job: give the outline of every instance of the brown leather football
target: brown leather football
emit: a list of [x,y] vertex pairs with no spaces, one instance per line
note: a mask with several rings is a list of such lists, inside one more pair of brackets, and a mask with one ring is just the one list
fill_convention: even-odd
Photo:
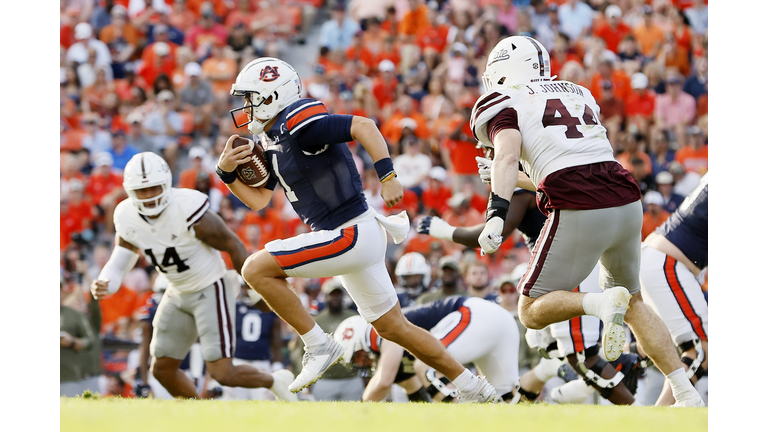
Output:
[[249,146],[252,150],[251,154],[252,158],[250,161],[237,166],[236,171],[238,177],[243,183],[252,187],[260,187],[265,185],[270,175],[269,168],[264,150],[261,145],[254,143],[251,139],[240,137],[234,140],[232,146],[235,148],[244,145]]

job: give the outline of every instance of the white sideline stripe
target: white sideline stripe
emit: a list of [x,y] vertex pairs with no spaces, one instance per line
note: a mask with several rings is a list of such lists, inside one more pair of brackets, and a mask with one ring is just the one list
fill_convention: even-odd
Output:
[[545,233],[540,234],[539,239],[542,243],[540,248],[536,251],[535,260],[530,267],[529,271],[527,271],[522,280],[518,284],[518,286],[525,286],[528,282],[533,274],[535,268],[541,259],[544,254],[540,253],[553,227],[554,223],[547,224],[547,229]]
[[290,112],[286,115],[286,119],[288,119],[294,115],[296,113],[308,107],[323,103],[320,101],[317,101],[313,102],[304,104]]

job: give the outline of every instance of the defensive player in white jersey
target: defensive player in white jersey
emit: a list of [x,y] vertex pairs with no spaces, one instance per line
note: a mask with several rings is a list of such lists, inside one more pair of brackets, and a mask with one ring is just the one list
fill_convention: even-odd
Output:
[[[519,317],[526,327],[536,329],[585,314],[599,317],[603,322],[603,349],[607,360],[614,361],[621,354],[625,340],[623,322],[627,322],[644,350],[670,381],[677,406],[703,406],[703,402],[691,384],[663,323],[642,301],[639,282],[641,211],[640,190],[630,174],[616,161],[604,127],[599,122],[599,107],[587,88],[565,81],[552,82],[548,53],[541,43],[530,37],[514,36],[500,41],[489,54],[483,81],[487,92],[475,104],[469,123],[478,142],[494,148],[495,156],[491,169],[491,189],[485,227],[477,240],[485,253],[495,252],[500,245],[509,201],[517,185],[537,192],[537,205],[548,218],[535,246],[526,272],[520,283]],[[603,293],[579,293],[570,291],[587,277],[598,261],[600,265],[600,283]],[[518,166],[522,167],[523,175],[518,174]]]
[[116,233],[115,247],[109,260],[90,288],[97,301],[118,290],[126,273],[132,269],[142,253],[167,280],[167,289],[159,304],[153,324],[154,328],[150,348],[152,374],[174,397],[199,398],[194,384],[179,368],[190,347],[199,337],[208,370],[213,378],[223,385],[251,388],[265,387],[273,391],[280,399],[296,401],[297,397],[287,389],[294,375],[285,369],[270,375],[250,365],[232,365],[235,341],[233,327],[236,287],[225,277],[226,267],[219,251],[227,252],[236,268],[240,269],[247,256],[246,248],[219,216],[210,210],[207,196],[195,190],[173,188],[171,171],[167,163],[156,153],[144,152],[136,155],[125,166],[123,186],[129,197],[117,206],[114,213]]

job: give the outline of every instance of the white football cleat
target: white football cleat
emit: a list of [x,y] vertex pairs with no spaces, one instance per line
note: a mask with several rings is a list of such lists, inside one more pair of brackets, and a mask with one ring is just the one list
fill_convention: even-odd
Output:
[[305,351],[302,363],[303,367],[300,373],[290,385],[289,390],[294,393],[297,393],[316,382],[328,368],[337,363],[342,359],[344,351],[342,346],[330,335],[326,335],[327,339],[325,344],[319,347],[309,350],[305,345]]
[[496,390],[483,376],[479,382],[474,391],[466,392],[459,390],[457,400],[458,403],[490,403],[496,401]]
[[699,392],[688,392],[679,400],[675,402],[672,406],[676,408],[689,407],[707,407],[703,400],[698,393]]
[[282,369],[272,373],[273,381],[273,386],[269,390],[273,392],[278,399],[278,400],[290,402],[298,402],[298,396],[290,391],[288,387],[294,379],[294,375],[290,370]]
[[602,345],[605,356],[608,361],[613,361],[619,358],[623,350],[625,342],[624,317],[629,307],[631,296],[626,288],[618,286],[607,290],[603,293],[603,301],[602,310],[600,317],[603,322],[603,326]]

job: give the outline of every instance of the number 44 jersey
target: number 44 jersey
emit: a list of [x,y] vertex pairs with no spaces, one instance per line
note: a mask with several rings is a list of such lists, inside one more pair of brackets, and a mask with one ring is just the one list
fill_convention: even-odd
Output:
[[168,281],[168,289],[183,293],[189,293],[205,288],[223,277],[226,272],[226,267],[220,252],[195,237],[195,225],[203,216],[209,208],[208,196],[196,190],[171,188],[168,205],[154,220],[140,214],[130,200],[124,200],[115,208],[114,219],[116,232],[121,238],[140,249],[144,255]]
[[520,161],[525,172],[537,186],[547,175],[564,168],[614,160],[612,147],[607,137],[606,129],[599,122],[600,109],[591,93],[586,88],[567,81],[553,81],[518,85],[511,88],[494,89],[480,97],[473,108],[470,125],[477,140],[484,144],[493,146],[489,134],[489,125],[494,126],[495,118],[500,115],[504,118],[503,128],[517,128],[522,136],[522,150]]

